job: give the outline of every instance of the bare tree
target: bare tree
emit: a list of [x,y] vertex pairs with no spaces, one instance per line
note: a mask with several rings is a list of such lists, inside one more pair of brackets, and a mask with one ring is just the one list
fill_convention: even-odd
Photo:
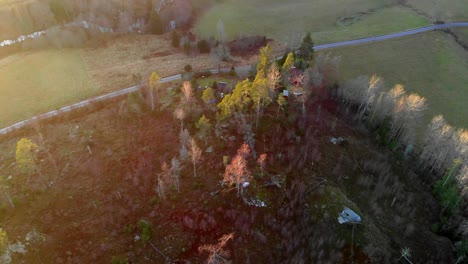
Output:
[[186,111],[182,108],[177,108],[174,112],[174,116],[178,119],[180,120],[181,132],[184,130],[183,121],[185,119],[186,115]]
[[209,255],[207,261],[208,264],[213,264],[232,263],[227,258],[231,257],[230,256],[228,251],[224,249],[224,248],[229,240],[233,239],[234,235],[234,233],[230,233],[230,234],[223,235],[219,240],[218,238],[218,244],[207,244],[203,245],[198,248],[199,252],[207,252]]
[[181,165],[179,160],[175,157],[173,157],[171,161],[171,175],[173,179],[174,184],[177,191],[180,192],[180,175]]
[[189,155],[190,155],[193,166],[194,177],[197,177],[197,172],[196,165],[201,161],[202,155],[202,151],[197,145],[195,140],[193,139],[192,138],[190,142],[190,146]]
[[241,188],[243,183],[250,180],[251,176],[249,171],[247,167],[247,162],[246,157],[250,154],[250,150],[249,145],[245,143],[238,149],[238,153],[234,157],[229,165],[225,168],[224,181],[227,184],[233,184],[236,185],[238,197],[241,193]]
[[420,163],[426,167],[430,167],[431,171],[435,169],[442,169],[443,167],[447,168],[455,158],[453,154],[453,149],[455,149],[453,138],[454,128],[445,122],[443,116],[439,115],[434,117],[431,122],[426,133],[426,139],[421,152],[420,157]]
[[190,82],[189,81],[185,81],[183,84],[182,91],[183,93],[182,102],[185,106],[189,106],[194,100],[194,96],[192,86]]
[[403,142],[407,145],[414,145],[416,140],[416,136],[417,130],[421,127],[421,123],[424,117],[425,111],[427,108],[426,99],[416,94],[411,94],[405,99],[406,106],[405,108],[406,112],[402,119],[404,119],[400,133]]
[[263,178],[265,163],[266,163],[267,155],[268,154],[265,153],[261,154],[257,160],[258,165],[259,164],[261,171],[261,175]]
[[269,92],[271,100],[272,100],[276,99],[277,95],[277,91],[276,90],[279,83],[281,79],[281,73],[276,63],[272,63],[268,69],[267,76],[267,82],[269,90]]
[[183,146],[188,146],[190,144],[191,138],[189,131],[186,129],[182,129],[179,135],[180,144]]
[[376,75],[373,75],[369,80],[369,81],[366,88],[362,98],[360,99],[361,101],[356,118],[362,119],[363,116],[367,111],[370,106],[374,106],[379,94],[383,87],[383,82],[381,78]]
[[228,61],[230,58],[230,52],[228,47],[223,43],[218,43],[211,51],[211,56],[215,62],[216,63],[218,64],[218,70],[220,70],[221,66],[221,62],[226,61]]
[[156,191],[159,197],[161,198],[165,198],[166,196],[166,191],[171,179],[171,170],[166,162],[163,162],[161,166],[161,173],[158,173],[157,178]]

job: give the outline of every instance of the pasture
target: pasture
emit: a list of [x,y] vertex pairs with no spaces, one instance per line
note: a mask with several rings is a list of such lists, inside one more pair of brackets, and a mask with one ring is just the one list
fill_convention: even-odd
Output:
[[446,22],[467,21],[468,19],[468,4],[466,0],[409,0],[406,2],[418,10],[426,14],[434,20],[441,20]]
[[[144,83],[152,71],[157,71],[162,77],[181,73],[186,64],[192,65],[194,71],[218,67],[217,63],[208,55],[188,56],[170,45],[170,34],[161,36],[149,35],[127,35],[111,38],[95,48],[89,48],[35,51],[24,52],[0,59],[0,124],[1,128],[30,117],[98,95],[118,90],[134,85],[133,74],[140,74]],[[255,55],[251,58],[235,58],[236,63],[223,63],[220,67],[229,67],[233,64],[251,64],[255,59]],[[276,47],[276,51],[282,51],[282,47]]]
[[466,102],[468,102],[468,53],[444,32],[429,32],[421,34],[386,41],[360,45],[338,48],[331,51],[320,51],[324,52],[330,52],[341,57],[341,64],[340,69],[341,79],[353,78],[359,75],[369,75],[376,74],[383,77],[388,87],[392,86],[397,83],[403,84],[408,93],[417,93],[427,98],[429,109],[426,121],[430,121],[435,114],[443,114],[447,121],[459,127],[468,127],[468,108]]
[[222,3],[215,5],[199,18],[195,26],[195,31],[203,37],[217,36],[217,24],[220,19],[223,23],[228,40],[243,35],[265,35],[293,46],[299,43],[305,32],[311,32],[315,42],[319,44],[385,34],[428,25],[428,21],[411,10],[400,6],[392,5],[392,1],[380,0],[373,1],[365,0],[353,0],[349,1],[335,0],[296,0],[292,1],[268,0],[249,1],[245,0],[227,0]]
[[97,93],[99,90],[94,81],[89,77],[86,64],[80,55],[80,51],[65,49],[63,50],[53,50],[21,53],[0,60],[0,127],[6,126],[14,122],[81,100]]

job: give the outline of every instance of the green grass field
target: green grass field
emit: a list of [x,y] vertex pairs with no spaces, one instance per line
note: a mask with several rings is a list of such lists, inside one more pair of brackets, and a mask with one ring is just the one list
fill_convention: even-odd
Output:
[[387,86],[392,86],[397,83],[403,84],[408,92],[415,92],[427,98],[429,106],[427,121],[437,114],[442,114],[451,123],[459,127],[468,127],[468,53],[446,34],[441,32],[432,32],[380,42],[334,49],[328,52],[342,57],[340,70],[342,79],[353,78],[359,75],[368,75],[377,74],[385,79]]
[[271,0],[259,0],[255,1],[241,0],[227,0],[220,4],[215,5],[198,20],[195,27],[197,33],[204,37],[217,36],[216,26],[219,19],[223,20],[227,36],[230,39],[243,35],[254,34],[266,35],[275,39],[294,45],[299,43],[305,32],[311,32],[316,43],[325,43],[385,34],[423,26],[429,24],[427,20],[417,15],[411,10],[397,6],[387,6],[391,1],[379,0],[372,1],[366,0],[295,0],[291,1]]
[[408,4],[425,13],[431,17],[438,20],[443,20],[447,22],[462,21],[468,21],[468,2],[465,0],[407,0]]
[[42,51],[31,53],[23,53],[8,57],[0,60],[0,127],[4,127],[13,123],[40,113],[48,111],[86,98],[97,93],[99,89],[90,78],[84,62],[80,56],[80,51],[63,49],[65,50],[56,50]]

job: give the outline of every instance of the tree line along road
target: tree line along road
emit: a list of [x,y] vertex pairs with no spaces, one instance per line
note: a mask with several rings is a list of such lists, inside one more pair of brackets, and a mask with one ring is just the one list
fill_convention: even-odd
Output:
[[[67,106],[41,114],[19,122],[4,128],[0,129],[0,135],[4,135],[16,130],[24,127],[32,122],[49,118],[81,108],[96,102],[107,100],[113,98],[139,90],[144,85],[137,85],[114,92],[92,98]],[[446,29],[454,27],[468,27],[468,22],[453,22],[455,23],[437,24],[428,26],[390,34],[353,40],[332,43],[319,45],[314,46],[314,50],[321,50],[353,45],[375,42],[417,34],[435,30]],[[181,79],[182,75],[178,74],[162,78],[161,81],[163,83]],[[244,66],[240,66],[235,68],[236,71],[248,71],[252,65],[246,65]],[[218,69],[209,69],[209,71],[215,74],[219,72]],[[230,68],[222,68],[220,72],[228,72]]]

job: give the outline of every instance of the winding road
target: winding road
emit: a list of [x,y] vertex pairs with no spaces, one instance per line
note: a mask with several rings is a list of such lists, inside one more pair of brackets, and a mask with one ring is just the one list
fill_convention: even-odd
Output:
[[[137,85],[114,92],[92,98],[55,110],[50,111],[19,122],[4,128],[0,130],[0,135],[4,135],[15,130],[22,128],[34,121],[50,118],[91,104],[99,101],[103,101],[136,91],[142,87],[142,85]],[[314,46],[314,50],[321,50],[353,45],[375,42],[412,35],[435,30],[446,29],[454,27],[468,27],[468,22],[454,22],[456,23],[437,24],[410,30],[379,36],[359,39],[339,42],[319,45]],[[177,80],[182,78],[181,74],[165,77],[160,80],[164,83]],[[235,67],[236,71],[248,71],[251,66],[249,65]],[[220,72],[228,72],[230,68],[223,68]],[[218,73],[218,69],[211,69],[210,72],[214,73]]]

